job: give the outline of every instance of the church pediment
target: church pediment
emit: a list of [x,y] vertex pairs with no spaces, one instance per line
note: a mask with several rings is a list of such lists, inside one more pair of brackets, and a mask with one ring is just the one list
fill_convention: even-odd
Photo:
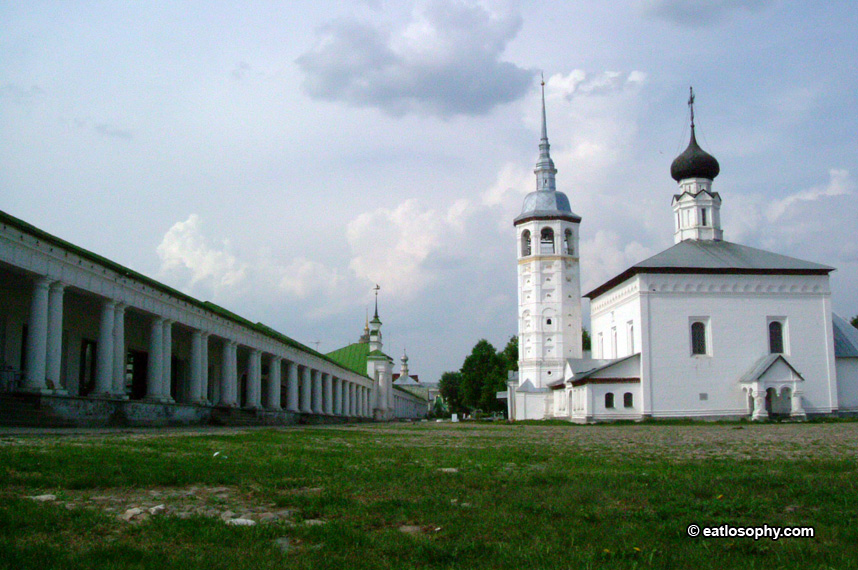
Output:
[[740,380],[741,383],[758,383],[762,385],[779,385],[799,382],[805,380],[800,372],[795,369],[782,354],[770,354],[760,359]]

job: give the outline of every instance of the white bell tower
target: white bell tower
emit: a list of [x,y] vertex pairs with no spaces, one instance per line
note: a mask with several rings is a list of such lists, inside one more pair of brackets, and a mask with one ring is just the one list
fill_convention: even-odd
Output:
[[582,358],[582,328],[579,253],[579,227],[581,218],[572,212],[566,195],[556,190],[555,178],[556,170],[549,153],[545,109],[544,80],[542,86],[542,128],[539,159],[536,165],[536,190],[525,197],[521,214],[514,219],[517,241],[519,335],[519,364],[518,389],[508,397],[516,397],[515,419],[538,419],[544,417],[546,407],[537,405],[550,393],[545,385],[563,378],[567,358]]

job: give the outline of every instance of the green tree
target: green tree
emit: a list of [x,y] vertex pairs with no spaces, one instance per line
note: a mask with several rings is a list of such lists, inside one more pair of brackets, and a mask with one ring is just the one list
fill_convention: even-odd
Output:
[[585,351],[591,351],[591,338],[588,330],[583,328],[582,329],[582,349]]
[[474,347],[470,355],[465,359],[461,371],[463,404],[467,407],[486,411],[501,410],[504,406],[496,399],[496,392],[505,390],[506,373],[505,360],[487,340],[481,339]]
[[461,372],[446,372],[442,374],[439,384],[439,392],[446,402],[448,408],[451,413],[461,413],[465,411],[462,400],[462,376]]
[[852,318],[850,322],[851,322],[852,326],[858,328],[858,315],[856,315],[856,316]]
[[513,335],[509,340],[507,344],[501,353],[501,355],[505,362],[505,367],[507,371],[518,371],[518,361],[519,357],[518,350],[518,339],[517,335]]

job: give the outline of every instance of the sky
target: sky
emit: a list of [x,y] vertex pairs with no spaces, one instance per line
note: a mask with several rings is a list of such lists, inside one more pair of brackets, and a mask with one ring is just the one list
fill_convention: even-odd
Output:
[[831,279],[833,308],[845,318],[858,314],[858,189],[858,5],[851,1],[725,0],[655,0],[550,2],[517,0],[160,2],[0,1],[0,210],[203,300],[210,300],[327,353],[359,339],[376,283],[385,351],[396,359],[407,349],[411,373],[435,382],[444,371],[457,370],[478,339],[486,338],[500,349],[517,330],[516,245],[512,221],[534,184],[540,122],[540,73],[544,73],[549,136],[559,187],[581,218],[582,292],[673,244],[670,163],[688,144],[688,87],[694,85],[698,141],[722,166],[713,188],[721,194],[724,239],[836,267]]

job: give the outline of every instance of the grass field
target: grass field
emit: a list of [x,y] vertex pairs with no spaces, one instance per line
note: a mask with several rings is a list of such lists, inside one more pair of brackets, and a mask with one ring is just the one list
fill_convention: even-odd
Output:
[[[403,424],[201,432],[147,432],[77,435],[0,435],[0,568],[232,568],[576,568],[858,568],[858,422],[796,424],[660,424],[583,426],[536,424]],[[814,538],[689,538],[689,526],[813,526]],[[252,527],[224,522],[237,517],[256,521]]]

